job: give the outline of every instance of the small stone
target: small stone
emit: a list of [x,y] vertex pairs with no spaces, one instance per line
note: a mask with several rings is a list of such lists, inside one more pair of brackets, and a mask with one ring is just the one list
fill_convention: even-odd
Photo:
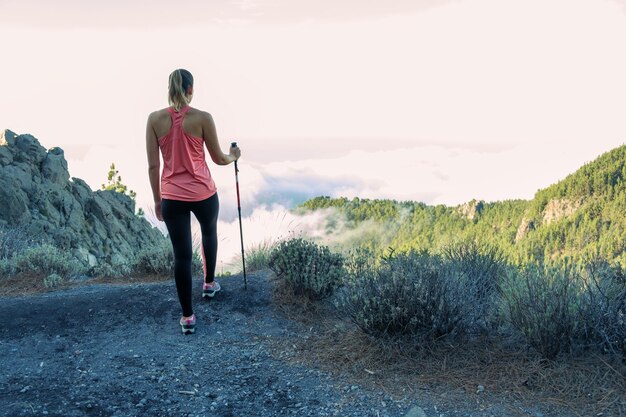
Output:
[[416,407],[411,408],[407,414],[406,413],[405,417],[427,417],[423,409],[419,407],[415,406]]

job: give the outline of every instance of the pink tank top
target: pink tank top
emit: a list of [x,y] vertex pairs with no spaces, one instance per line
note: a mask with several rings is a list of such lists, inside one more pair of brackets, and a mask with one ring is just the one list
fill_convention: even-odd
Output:
[[163,157],[164,165],[161,178],[161,198],[184,201],[200,201],[208,198],[215,194],[217,190],[206,162],[204,150],[204,139],[190,135],[185,132],[182,125],[185,115],[191,107],[185,106],[178,113],[171,107],[167,108],[172,120],[172,126],[166,135],[158,139],[159,146]]

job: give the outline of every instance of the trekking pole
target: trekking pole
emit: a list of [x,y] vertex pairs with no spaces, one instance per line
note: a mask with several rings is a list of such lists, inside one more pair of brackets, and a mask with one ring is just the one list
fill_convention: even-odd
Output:
[[[238,174],[239,170],[238,169],[237,160],[234,161],[235,171],[236,186],[238,207],[239,225],[240,230],[241,248],[242,258],[244,281],[244,289],[248,290],[247,289],[247,281],[245,263],[243,236],[242,228],[241,211],[240,196],[238,178]],[[232,142],[230,147],[236,147],[238,143]]]

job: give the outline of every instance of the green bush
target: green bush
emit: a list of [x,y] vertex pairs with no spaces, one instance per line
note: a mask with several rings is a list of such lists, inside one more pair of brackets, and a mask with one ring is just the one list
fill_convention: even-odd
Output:
[[174,258],[171,244],[166,241],[160,243],[143,249],[137,253],[133,267],[133,273],[138,274],[152,274],[165,276],[173,274],[174,264]]
[[85,267],[68,253],[48,244],[30,247],[14,257],[15,261],[15,268],[17,273],[34,273],[48,276],[52,274],[57,274],[65,278],[80,275],[85,272]]
[[52,288],[58,285],[63,282],[63,278],[60,275],[56,274],[51,274],[44,278],[44,286],[47,288]]
[[571,350],[576,332],[579,326],[576,290],[576,283],[578,277],[571,267],[554,268],[542,265],[529,265],[518,271],[510,272],[502,287],[504,300],[505,313],[513,327],[522,333],[529,344],[547,358],[552,359],[556,358],[561,352]]
[[293,289],[294,293],[305,295],[312,299],[319,299],[329,296],[340,282],[344,272],[342,266],[342,257],[331,252],[328,248],[300,238],[294,238],[279,243],[270,254],[269,265],[278,277],[284,278],[286,283]]
[[382,261],[390,259],[393,257],[394,251],[391,247],[387,249],[387,255],[381,257],[378,255],[371,249],[360,247],[356,247],[348,252],[344,260],[344,264],[343,264],[347,277],[358,277],[365,273],[366,273],[379,266]]
[[15,268],[14,262],[10,259],[0,259],[0,277],[8,277],[14,274]]
[[271,254],[273,250],[277,245],[276,242],[269,240],[265,240],[257,245],[247,248],[245,252],[246,271],[253,272],[269,268]]
[[346,281],[346,286],[340,294],[337,304],[366,333],[381,336],[415,336],[432,340],[459,332],[468,324],[465,320],[469,305],[462,290],[463,276],[461,271],[444,262],[439,257],[430,255],[426,252],[412,252],[397,255],[391,254],[378,263],[372,263],[368,266],[352,269]]
[[117,265],[113,265],[107,262],[101,261],[99,264],[91,268],[89,274],[94,277],[100,277],[121,278],[130,276],[133,272],[133,265],[131,264],[125,263]]
[[[148,274],[162,276],[173,276],[174,272],[174,257],[171,243],[167,241],[163,241],[143,249],[137,253],[129,270],[126,274],[119,276],[134,275],[139,275]],[[200,253],[194,252],[192,256],[192,264],[191,268],[193,276],[202,275],[203,271],[202,261]]]

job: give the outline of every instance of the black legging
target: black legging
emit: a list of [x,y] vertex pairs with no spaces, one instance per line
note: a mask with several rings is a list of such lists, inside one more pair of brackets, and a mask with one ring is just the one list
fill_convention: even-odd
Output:
[[192,277],[191,273],[192,253],[192,245],[190,213],[193,212],[201,227],[202,239],[202,251],[204,275],[204,282],[209,283],[214,281],[217,252],[217,231],[216,226],[219,209],[219,202],[217,193],[207,199],[195,202],[189,202],[176,200],[162,199],[162,215],[168,231],[173,248],[174,256],[174,273],[178,296],[185,317],[193,315],[192,302]]

